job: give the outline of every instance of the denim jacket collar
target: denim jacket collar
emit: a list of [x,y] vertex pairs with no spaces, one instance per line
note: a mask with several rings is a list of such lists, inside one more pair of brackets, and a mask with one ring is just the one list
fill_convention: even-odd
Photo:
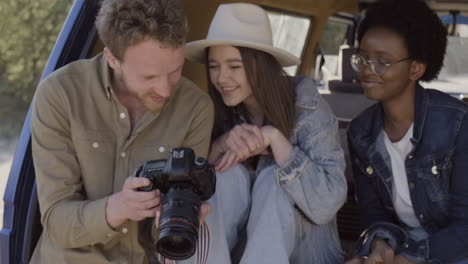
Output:
[[293,77],[296,84],[296,106],[305,109],[313,110],[317,109],[317,105],[320,97],[320,95],[316,89],[312,89],[309,87],[315,87],[314,81],[312,79],[303,77]]
[[424,125],[426,118],[427,111],[429,106],[429,98],[425,89],[423,88],[418,84],[417,83],[415,94],[415,108],[414,127],[413,136],[411,140],[413,144],[417,144],[421,138],[422,136]]
[[[368,114],[363,117],[358,123],[361,123],[355,127],[359,127],[359,131],[351,131],[351,136],[358,140],[353,141],[355,142],[359,142],[359,146],[355,146],[362,150],[375,151],[375,145],[380,134],[383,128],[383,110],[382,103],[377,103],[369,109]],[[428,97],[425,89],[418,84],[415,91],[415,110],[413,135],[410,141],[414,144],[417,144],[421,138],[424,126],[424,124],[429,103]]]

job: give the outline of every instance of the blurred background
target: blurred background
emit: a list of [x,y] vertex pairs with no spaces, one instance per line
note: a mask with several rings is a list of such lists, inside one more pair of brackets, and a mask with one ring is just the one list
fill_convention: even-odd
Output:
[[3,223],[3,195],[20,132],[37,85],[45,65],[68,12],[74,0],[0,0],[0,7],[0,136],[0,228]]

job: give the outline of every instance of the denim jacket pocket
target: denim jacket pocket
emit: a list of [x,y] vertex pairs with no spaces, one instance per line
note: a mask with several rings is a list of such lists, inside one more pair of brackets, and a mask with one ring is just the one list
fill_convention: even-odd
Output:
[[444,212],[447,212],[448,208],[450,176],[452,171],[452,161],[453,155],[455,150],[453,149],[443,153],[429,156],[428,158],[424,160],[420,167],[421,169],[417,171],[418,178],[422,181],[428,196],[432,202],[440,205]]

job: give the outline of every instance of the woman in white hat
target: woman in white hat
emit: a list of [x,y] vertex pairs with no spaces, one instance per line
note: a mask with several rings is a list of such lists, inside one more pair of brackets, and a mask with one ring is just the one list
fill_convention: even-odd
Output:
[[[343,263],[335,216],[346,199],[347,187],[344,172],[345,163],[343,153],[337,140],[337,122],[331,110],[319,94],[312,80],[305,78],[291,78],[281,68],[299,63],[298,58],[288,52],[273,46],[271,27],[266,12],[258,6],[242,3],[220,5],[212,21],[207,38],[187,44],[186,55],[188,59],[207,64],[209,79],[209,92],[214,102],[216,115],[209,160],[217,170],[217,192],[210,201],[214,211],[207,217],[212,239],[207,263],[229,263],[238,256],[241,263],[305,263],[324,264]],[[241,235],[245,227],[246,238]]]

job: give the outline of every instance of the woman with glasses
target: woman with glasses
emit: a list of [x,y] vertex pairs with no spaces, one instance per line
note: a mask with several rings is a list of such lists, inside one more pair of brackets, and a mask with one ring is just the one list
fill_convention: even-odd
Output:
[[370,6],[358,32],[359,47],[351,62],[358,75],[366,96],[379,102],[367,109],[351,122],[348,137],[362,225],[364,232],[359,240],[355,258],[348,263],[468,263],[468,108],[464,103],[441,92],[423,88],[418,82],[434,80],[442,67],[447,41],[446,30],[436,14],[422,1],[394,0],[379,2]]

